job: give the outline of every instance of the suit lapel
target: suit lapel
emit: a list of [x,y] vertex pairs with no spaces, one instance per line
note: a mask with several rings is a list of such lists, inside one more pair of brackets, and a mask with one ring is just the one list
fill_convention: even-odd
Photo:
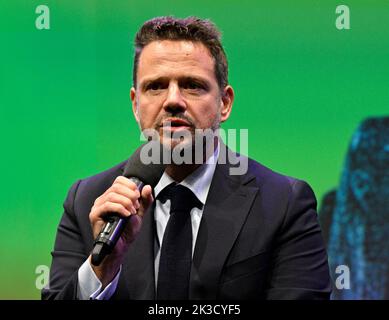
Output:
[[127,288],[130,296],[126,298],[135,299],[153,300],[155,297],[154,263],[154,214],[155,204],[148,209],[143,218],[142,227],[135,241],[131,245],[126,257],[122,274],[124,275]]
[[218,292],[218,286],[221,273],[224,265],[239,233],[245,221],[250,208],[259,188],[245,185],[255,177],[251,176],[231,176],[229,173],[229,165],[218,164],[216,168],[205,206],[196,242],[191,271],[190,299],[216,299]]
[[[229,254],[244,223],[251,206],[258,192],[258,188],[247,185],[255,177],[251,175],[233,176],[229,174],[230,164],[217,164],[207,199],[197,237],[192,265],[191,274],[189,299],[217,299],[218,286],[221,273]],[[155,229],[154,220],[155,201],[145,214],[142,227],[138,236],[131,246],[126,256],[121,277],[123,277],[118,286],[120,299],[140,299],[151,300],[155,299],[154,254]]]

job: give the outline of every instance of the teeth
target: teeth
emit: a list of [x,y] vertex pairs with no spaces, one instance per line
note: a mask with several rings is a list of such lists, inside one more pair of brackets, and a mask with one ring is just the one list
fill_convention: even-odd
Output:
[[186,124],[178,122],[173,122],[172,121],[171,126],[176,127],[182,126],[186,126]]

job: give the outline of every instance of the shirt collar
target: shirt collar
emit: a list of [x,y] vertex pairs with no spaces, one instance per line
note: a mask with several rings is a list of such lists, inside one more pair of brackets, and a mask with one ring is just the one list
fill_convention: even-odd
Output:
[[[193,192],[203,205],[205,205],[206,200],[209,190],[216,166],[219,154],[219,143],[213,155],[207,159],[206,163],[205,163],[199,167],[182,181],[178,183],[188,188]],[[165,187],[175,182],[165,171],[162,176],[157,185],[155,186],[154,191],[155,199],[158,195]]]

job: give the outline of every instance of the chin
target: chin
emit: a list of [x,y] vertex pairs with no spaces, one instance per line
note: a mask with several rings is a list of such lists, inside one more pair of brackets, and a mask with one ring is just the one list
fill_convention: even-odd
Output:
[[172,149],[179,148],[181,149],[192,148],[193,144],[193,139],[189,139],[185,138],[184,140],[177,139],[173,139],[169,137],[164,137],[162,136],[160,137],[162,145],[167,149]]

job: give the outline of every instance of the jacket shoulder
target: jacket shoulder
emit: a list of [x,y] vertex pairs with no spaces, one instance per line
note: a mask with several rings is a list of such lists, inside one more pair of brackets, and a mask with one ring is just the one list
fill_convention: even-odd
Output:
[[285,175],[275,171],[267,167],[253,159],[247,157],[248,161],[248,167],[247,174],[255,176],[256,184],[259,186],[263,186],[286,187],[290,188],[300,180],[296,178]]
[[306,181],[285,175],[274,171],[252,159],[248,159],[248,170],[247,175],[254,177],[250,183],[260,189],[264,199],[266,199],[270,202],[275,201],[272,203],[288,203],[297,199],[311,199],[316,208],[316,196],[311,186]]
[[117,177],[123,174],[123,169],[127,161],[126,160],[106,170],[92,176],[87,177],[79,181],[75,198],[75,203],[82,205],[86,205],[88,209],[92,204],[93,204],[94,200],[106,191],[112,184]]
[[94,185],[105,184],[109,183],[114,180],[117,176],[119,176],[123,174],[123,170],[127,160],[126,160],[108,169],[96,174],[82,179],[80,183],[87,185]]

